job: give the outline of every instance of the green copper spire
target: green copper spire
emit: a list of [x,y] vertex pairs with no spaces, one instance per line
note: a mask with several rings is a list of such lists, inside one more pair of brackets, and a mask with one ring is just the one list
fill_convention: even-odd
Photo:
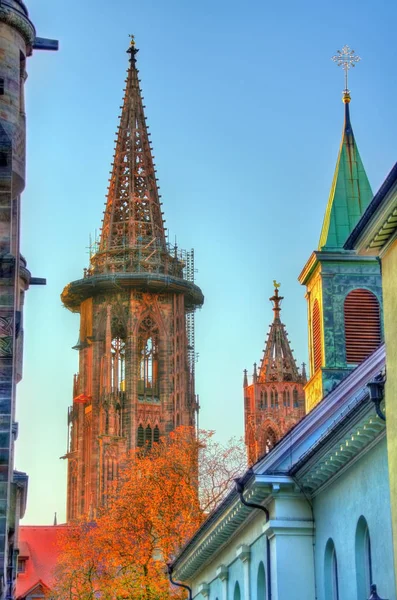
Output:
[[319,244],[319,250],[338,250],[343,248],[344,243],[361,217],[372,198],[373,194],[360,156],[351,125],[349,109],[350,97],[348,90],[344,90],[343,101],[345,105],[345,119],[341,144],[330,194],[324,219]]

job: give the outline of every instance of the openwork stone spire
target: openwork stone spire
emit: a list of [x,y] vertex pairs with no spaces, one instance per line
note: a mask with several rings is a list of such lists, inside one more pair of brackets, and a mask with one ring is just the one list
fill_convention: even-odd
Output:
[[95,271],[162,272],[170,271],[173,275],[178,268],[178,262],[167,254],[165,231],[148,131],[146,123],[136,63],[137,51],[133,37],[128,51],[130,58],[120,124],[118,131],[113,165],[98,250],[90,260]]
[[274,281],[274,294],[269,300],[273,303],[274,319],[271,325],[267,340],[263,358],[260,368],[258,379],[259,383],[266,383],[274,381],[290,381],[299,382],[301,378],[291,350],[284,324],[280,321],[281,303],[284,298],[279,295],[279,290],[280,284]]
[[269,299],[273,303],[274,319],[271,325],[259,373],[255,363],[251,384],[248,383],[247,373],[245,370],[243,383],[244,395],[245,437],[249,464],[252,464],[271,449],[289,429],[297,423],[304,415],[304,392],[303,387],[306,382],[306,376],[303,368],[301,374],[296,365],[290,346],[285,328],[280,319],[281,304],[283,297],[279,295],[280,284],[274,281],[274,295]]

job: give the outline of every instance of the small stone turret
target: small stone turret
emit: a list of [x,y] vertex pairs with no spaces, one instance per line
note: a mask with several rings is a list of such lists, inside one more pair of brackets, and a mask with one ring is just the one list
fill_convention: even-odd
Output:
[[245,440],[250,464],[254,463],[261,456],[270,450],[279,439],[295,424],[304,416],[304,399],[303,384],[307,381],[304,372],[300,373],[296,365],[288,339],[284,324],[280,321],[281,303],[283,299],[279,294],[279,284],[275,283],[274,295],[269,299],[273,303],[274,319],[269,332],[264,353],[258,373],[255,363],[251,386],[245,375],[244,382],[245,414]]

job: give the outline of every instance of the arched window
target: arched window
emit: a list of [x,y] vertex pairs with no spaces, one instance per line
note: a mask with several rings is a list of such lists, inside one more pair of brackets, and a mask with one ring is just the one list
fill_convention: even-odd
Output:
[[241,600],[241,595],[239,583],[236,581],[234,589],[233,600]]
[[271,408],[274,408],[275,404],[275,392],[274,388],[273,388],[270,393],[271,401]]
[[142,425],[143,424],[140,424],[137,431],[137,446],[139,447],[143,447],[144,445],[144,429]]
[[287,391],[285,388],[283,391],[283,406],[286,407],[287,405]]
[[277,436],[274,430],[270,427],[269,426],[265,432],[265,439],[264,441],[265,453],[269,453],[276,443],[277,441]]
[[156,382],[156,376],[155,361],[157,357],[157,352],[156,343],[153,337],[149,337],[146,341],[141,352],[141,372],[140,377],[144,382],[144,386],[145,390],[151,390]]
[[260,399],[259,408],[262,409],[263,409],[263,393],[261,390],[260,395]]
[[325,551],[324,572],[325,596],[325,600],[339,600],[339,591],[338,572],[337,557],[333,540],[330,538],[327,543]]
[[140,363],[138,390],[138,394],[148,396],[158,395],[158,328],[151,318],[147,317],[143,321],[140,328],[139,333]]
[[268,396],[267,391],[264,391],[264,405],[266,409],[268,406]]
[[125,342],[119,337],[117,337],[112,340],[111,347],[111,386],[113,392],[121,391],[125,391]]
[[312,348],[313,356],[313,368],[315,373],[322,365],[322,349],[321,330],[320,311],[319,306],[317,298],[314,303],[312,314],[312,338],[313,350]]
[[298,391],[296,387],[295,387],[293,391],[293,405],[295,408],[299,407]]
[[176,415],[176,425],[177,427],[180,426],[180,416],[178,412]]
[[278,392],[276,389],[274,393],[275,401],[275,406],[277,409],[279,404],[278,397]]
[[149,424],[148,424],[145,431],[145,445],[149,448],[151,448],[152,444],[152,430]]
[[260,562],[258,570],[257,579],[257,600],[266,600],[266,587],[265,570],[263,562]]
[[356,546],[355,550],[356,558],[356,569],[358,600],[366,600],[369,596],[370,587],[373,582],[372,569],[371,544],[369,530],[366,519],[362,516],[358,520],[356,531]]
[[365,289],[355,289],[346,296],[344,307],[345,335],[346,357],[347,364],[358,364],[366,358],[380,345],[381,341],[380,307],[376,296],[371,292]]
[[158,443],[160,438],[159,426],[158,428],[157,424],[154,428],[153,433],[153,439],[154,443]]

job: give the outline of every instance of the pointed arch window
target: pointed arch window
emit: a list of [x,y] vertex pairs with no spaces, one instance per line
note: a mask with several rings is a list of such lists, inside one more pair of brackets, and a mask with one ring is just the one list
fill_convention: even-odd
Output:
[[273,388],[270,393],[271,403],[271,408],[274,408],[275,404],[275,389]]
[[241,600],[241,594],[240,587],[238,581],[236,581],[234,589],[233,600]]
[[158,396],[159,383],[158,378],[158,329],[152,318],[148,317],[142,322],[139,332],[140,363],[139,368],[139,373],[138,394],[141,396]]
[[151,448],[152,444],[152,430],[150,425],[147,425],[145,432],[145,445],[149,448]]
[[126,345],[124,340],[120,337],[115,337],[111,343],[111,387],[113,392],[125,391],[125,359]]
[[278,392],[276,389],[274,392],[275,404],[275,408],[278,408],[279,404],[278,396]]
[[158,443],[160,439],[160,433],[158,425],[157,424],[154,428],[153,433],[153,441],[154,443]]
[[268,395],[266,389],[264,392],[264,407],[267,408],[268,406]]
[[298,392],[297,388],[295,387],[293,391],[293,404],[294,408],[298,408],[299,407],[299,403]]
[[313,365],[313,371],[316,372],[322,365],[322,350],[321,329],[321,325],[320,310],[317,298],[314,303],[312,314],[312,343]]
[[266,454],[270,452],[277,442],[277,436],[274,430],[270,427],[269,426],[265,432],[264,446],[265,452]]
[[357,582],[358,600],[365,600],[368,596],[371,584],[373,583],[372,563],[371,544],[370,535],[368,525],[365,517],[361,516],[358,521],[356,531],[355,547],[356,561],[356,572]]
[[144,433],[144,429],[141,423],[138,428],[137,435],[137,446],[139,447],[143,447],[144,445],[144,437],[145,437]]
[[263,562],[261,561],[258,568],[257,581],[257,600],[266,600],[266,585],[265,570]]
[[346,357],[347,364],[357,364],[361,362],[371,354],[381,344],[381,332],[380,309],[379,303],[375,295],[367,289],[355,289],[346,296],[344,307],[345,337]]

